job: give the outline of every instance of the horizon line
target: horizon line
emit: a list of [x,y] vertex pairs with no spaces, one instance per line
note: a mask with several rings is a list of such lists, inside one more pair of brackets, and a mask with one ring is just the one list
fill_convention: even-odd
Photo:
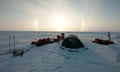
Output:
[[0,30],[0,32],[8,32],[6,31],[11,32],[120,32],[120,31],[38,31],[26,30]]

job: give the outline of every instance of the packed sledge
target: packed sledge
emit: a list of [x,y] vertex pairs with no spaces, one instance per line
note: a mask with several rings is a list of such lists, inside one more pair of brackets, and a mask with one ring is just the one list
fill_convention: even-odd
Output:
[[105,40],[96,38],[94,41],[91,41],[94,43],[106,45],[114,44],[114,42],[109,40]]
[[108,40],[101,39],[97,38],[93,41],[91,42],[95,43],[105,45],[115,44],[113,43],[115,42],[111,41],[111,35],[109,31],[107,35],[108,36]]
[[31,44],[34,45],[39,46],[51,43],[58,42],[59,42],[59,41],[64,39],[64,33],[61,33],[61,35],[57,35],[57,38],[52,39],[54,38],[48,38],[40,39],[36,41],[32,41]]

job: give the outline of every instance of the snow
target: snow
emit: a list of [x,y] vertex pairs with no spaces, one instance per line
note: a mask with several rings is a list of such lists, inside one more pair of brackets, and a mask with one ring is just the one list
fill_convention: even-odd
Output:
[[[88,47],[88,50],[81,49],[80,48],[78,52],[68,52],[70,51],[60,49],[60,43],[55,43],[44,45],[39,47],[31,46],[31,41],[37,40],[39,38],[45,38],[49,37],[51,38],[55,38],[57,34],[60,34],[57,32],[8,32],[1,31],[0,34],[0,72],[120,72],[120,34],[119,32],[115,32],[111,33],[112,37],[112,40],[116,43],[112,45],[101,45],[90,42],[96,38],[107,39],[107,33],[103,32],[66,32],[65,35],[67,36],[71,34],[73,34],[77,35],[84,44],[87,49]],[[16,49],[22,49],[25,51],[26,51],[22,57],[13,57],[12,54],[8,53],[9,49],[8,44],[9,43],[8,40],[9,35],[15,35],[16,37]],[[13,47],[12,47],[11,46],[10,50],[13,50]],[[13,46],[13,43],[12,45]]]

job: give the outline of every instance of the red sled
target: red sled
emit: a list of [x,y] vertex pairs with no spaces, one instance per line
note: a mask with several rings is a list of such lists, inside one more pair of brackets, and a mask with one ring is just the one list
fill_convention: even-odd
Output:
[[114,42],[109,40],[105,40],[96,38],[94,41],[91,41],[94,43],[106,45],[114,44]]
[[31,44],[38,46],[44,45],[45,44],[52,43],[51,39],[49,38],[45,39],[40,39],[36,41],[31,42]]

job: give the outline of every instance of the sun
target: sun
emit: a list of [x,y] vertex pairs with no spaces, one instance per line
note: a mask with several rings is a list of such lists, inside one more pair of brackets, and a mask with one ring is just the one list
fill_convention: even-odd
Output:
[[65,30],[66,22],[65,18],[63,17],[58,16],[58,18],[57,16],[54,20],[54,25],[57,31],[64,31]]
[[37,19],[34,21],[34,25],[35,31],[39,31],[39,21]]

